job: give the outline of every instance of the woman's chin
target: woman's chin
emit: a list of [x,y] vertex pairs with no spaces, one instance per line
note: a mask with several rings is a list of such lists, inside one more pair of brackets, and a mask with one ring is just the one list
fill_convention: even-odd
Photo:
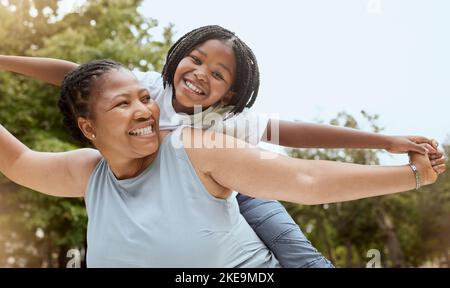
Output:
[[157,153],[159,149],[160,145],[159,146],[159,141],[155,141],[157,142],[150,143],[147,147],[148,147],[147,153],[149,153],[149,155]]
[[141,157],[147,157],[158,152],[159,146],[159,140],[157,137],[155,140],[148,143],[142,143],[142,145],[132,145],[134,146],[132,150],[134,150],[136,154],[141,155]]

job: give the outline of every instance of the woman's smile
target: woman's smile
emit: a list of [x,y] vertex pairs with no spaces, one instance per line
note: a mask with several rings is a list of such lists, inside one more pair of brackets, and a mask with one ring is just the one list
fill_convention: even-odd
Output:
[[156,136],[156,130],[154,126],[155,125],[155,121],[154,120],[150,120],[133,127],[128,133],[129,136],[140,138],[151,138]]

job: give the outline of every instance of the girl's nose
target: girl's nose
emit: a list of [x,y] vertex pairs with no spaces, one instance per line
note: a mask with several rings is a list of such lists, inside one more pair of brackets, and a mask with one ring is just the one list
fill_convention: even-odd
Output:
[[206,81],[206,75],[203,71],[199,70],[195,70],[194,72],[194,76],[199,80]]

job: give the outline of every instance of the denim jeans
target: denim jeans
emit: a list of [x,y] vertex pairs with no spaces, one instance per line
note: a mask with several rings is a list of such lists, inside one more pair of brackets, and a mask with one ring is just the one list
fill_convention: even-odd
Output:
[[301,230],[280,202],[272,200],[255,199],[238,193],[237,198],[240,208],[240,212],[259,237],[273,253],[279,261],[282,267],[289,268],[334,268],[333,264],[318,251],[305,236]]

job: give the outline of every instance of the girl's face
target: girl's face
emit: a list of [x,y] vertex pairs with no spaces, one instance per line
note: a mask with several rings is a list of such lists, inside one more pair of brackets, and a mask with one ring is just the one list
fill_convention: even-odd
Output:
[[174,79],[175,96],[174,103],[174,107],[177,112],[183,112],[192,111],[193,105],[200,105],[206,108],[221,101],[226,105],[235,94],[231,91],[232,84],[234,83],[236,71],[236,62],[234,53],[232,48],[228,45],[219,40],[208,40],[197,47],[181,60],[175,72]]
[[92,95],[94,100],[92,105],[95,117],[92,121],[93,134],[95,134],[95,145],[103,154],[116,155],[127,158],[141,158],[154,153],[159,149],[159,117],[160,111],[158,105],[150,97],[149,91],[140,85],[140,84],[131,72],[125,69],[119,70],[112,70],[100,78],[97,85],[93,90]]

